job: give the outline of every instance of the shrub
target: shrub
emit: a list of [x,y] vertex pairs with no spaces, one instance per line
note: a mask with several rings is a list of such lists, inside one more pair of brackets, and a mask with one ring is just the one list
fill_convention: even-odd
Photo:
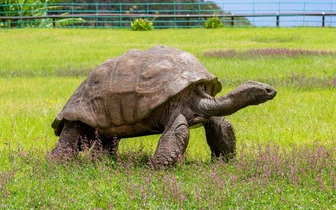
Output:
[[220,18],[216,17],[211,17],[213,18],[210,18],[206,21],[204,25],[205,27],[205,28],[209,29],[216,28],[222,28],[223,26],[222,20]]
[[139,19],[135,19],[131,24],[132,30],[143,31],[152,30],[153,28],[153,22],[146,19],[140,18]]

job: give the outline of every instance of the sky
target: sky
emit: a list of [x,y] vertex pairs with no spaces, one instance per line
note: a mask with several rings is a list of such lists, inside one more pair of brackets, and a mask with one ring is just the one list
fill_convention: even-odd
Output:
[[[327,0],[323,1],[319,0],[244,0],[240,1],[236,0],[211,0],[217,3],[224,11],[238,14],[239,13],[257,13],[298,12],[336,12],[336,0]],[[286,27],[301,26],[322,26],[322,17],[300,16],[290,17],[280,17],[280,26]],[[260,26],[276,26],[276,17],[262,17],[258,18],[254,18],[248,18],[253,25]],[[336,27],[336,16],[325,16],[325,26],[331,26]]]

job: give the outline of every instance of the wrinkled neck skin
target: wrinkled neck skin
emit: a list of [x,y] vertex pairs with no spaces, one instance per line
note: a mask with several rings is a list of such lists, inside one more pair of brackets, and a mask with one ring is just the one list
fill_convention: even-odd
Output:
[[242,88],[239,88],[235,89],[223,96],[218,98],[209,96],[200,100],[199,103],[199,109],[204,115],[209,117],[214,116],[225,116],[230,115],[245,107],[249,106],[250,97],[247,90]]

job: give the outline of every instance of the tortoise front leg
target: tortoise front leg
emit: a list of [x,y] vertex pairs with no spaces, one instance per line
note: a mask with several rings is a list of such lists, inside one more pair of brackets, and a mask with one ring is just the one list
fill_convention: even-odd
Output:
[[189,138],[189,127],[186,119],[183,115],[179,115],[177,118],[173,119],[172,123],[168,123],[168,124],[159,141],[158,146],[154,155],[153,162],[152,162],[155,167],[165,167],[174,165],[178,160],[178,158],[182,156],[185,151],[188,144]]
[[64,158],[66,159],[77,154],[79,150],[83,150],[83,143],[84,141],[89,142],[91,142],[90,141],[94,135],[94,129],[87,125],[83,123],[79,122],[74,122],[68,121],[67,123],[66,121],[60,135],[59,140],[56,146],[52,151],[50,156],[54,158]]
[[222,158],[227,162],[236,156],[236,139],[234,130],[232,124],[224,117],[219,117],[213,116],[215,117],[211,117],[210,121],[205,124],[204,125],[206,136],[207,142],[211,150],[211,156],[212,160],[216,159],[217,158]]

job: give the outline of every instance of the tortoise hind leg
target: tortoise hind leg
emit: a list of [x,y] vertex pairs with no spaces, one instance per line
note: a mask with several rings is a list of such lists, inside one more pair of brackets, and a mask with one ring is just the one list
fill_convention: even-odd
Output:
[[225,161],[227,162],[231,159],[235,158],[236,154],[236,139],[234,130],[232,124],[224,117],[219,117],[213,116],[215,117],[211,117],[210,121],[205,124],[204,125],[206,136],[207,142],[211,150],[211,155],[212,161],[216,159],[217,158],[221,158]]
[[173,121],[168,124],[160,139],[152,162],[155,167],[165,167],[170,166],[175,164],[185,151],[188,144],[189,138],[189,127],[186,119],[183,115],[179,115],[177,118],[173,119]]
[[120,140],[120,139],[116,137],[112,137],[114,138],[102,139],[102,143],[103,151],[107,153],[112,156],[117,157],[118,155],[118,148]]

